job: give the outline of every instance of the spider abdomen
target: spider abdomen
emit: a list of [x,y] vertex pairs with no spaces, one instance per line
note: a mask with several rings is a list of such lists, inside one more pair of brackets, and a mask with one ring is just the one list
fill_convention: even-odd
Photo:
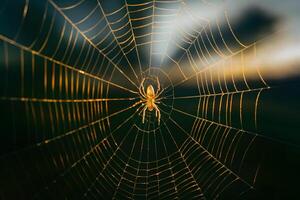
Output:
[[154,104],[153,106],[154,102],[154,99],[148,99],[146,105],[147,103],[147,107],[149,111],[152,111],[154,108]]

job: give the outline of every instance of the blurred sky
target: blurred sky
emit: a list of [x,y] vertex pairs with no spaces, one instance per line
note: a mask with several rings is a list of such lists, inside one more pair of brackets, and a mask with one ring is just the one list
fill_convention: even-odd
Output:
[[[254,39],[251,41],[259,41],[256,58],[249,60],[250,63],[245,63],[246,70],[251,74],[251,70],[256,70],[251,66],[255,65],[259,66],[261,71],[264,76],[270,79],[283,79],[300,75],[300,18],[300,0],[223,0],[217,0],[211,1],[203,0],[201,1],[193,1],[194,5],[191,9],[193,10],[192,14],[202,19],[206,19],[214,23],[217,18],[220,24],[226,24],[226,18],[224,18],[224,11],[226,12],[230,23],[237,36],[248,37]],[[176,21],[177,25],[184,26],[187,31],[187,23],[191,23],[190,20],[186,20],[181,16],[182,19]],[[237,27],[233,24],[240,24],[244,28]],[[196,5],[199,2],[207,6]],[[238,28],[243,31],[238,32]],[[196,65],[201,66],[200,62]],[[194,27],[193,23],[190,27]]]
[[[287,75],[292,76],[300,74],[300,46],[299,48],[300,40],[300,12],[299,14],[300,6],[300,0],[238,0],[227,0],[226,2],[227,8],[232,14],[237,16],[242,15],[244,11],[250,7],[255,7],[260,8],[270,15],[272,15],[278,19],[277,29],[278,33],[274,35],[274,37],[264,43],[265,47],[266,48],[262,48],[258,55],[259,62],[272,71],[274,76],[283,75]],[[280,70],[276,71],[273,70]]]

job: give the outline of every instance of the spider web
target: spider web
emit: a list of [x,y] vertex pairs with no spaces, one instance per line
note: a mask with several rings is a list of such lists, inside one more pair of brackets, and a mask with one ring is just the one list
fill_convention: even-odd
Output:
[[[0,189],[4,199],[16,196],[32,199],[109,199],[214,199],[228,197],[240,197],[255,190],[262,160],[259,151],[264,145],[275,142],[274,138],[259,133],[259,108],[261,95],[272,89],[260,72],[260,67],[248,61],[256,58],[260,40],[242,42],[234,31],[226,9],[222,11],[222,15],[215,18],[196,15],[195,8],[215,8],[223,2],[197,1],[195,6],[193,1],[176,0],[128,1],[79,0],[65,1],[59,0],[23,1],[16,3],[4,1],[0,13],[6,20],[10,16],[13,23],[0,30],[1,82],[1,103],[5,114],[0,125],[9,133],[1,150],[1,161],[8,183]],[[143,78],[154,85],[157,76],[164,90],[159,108],[162,122],[158,124],[154,112],[146,111],[146,121],[142,124],[141,104],[136,104],[140,99],[138,89]],[[194,26],[180,23],[176,25],[176,20],[185,17]]]

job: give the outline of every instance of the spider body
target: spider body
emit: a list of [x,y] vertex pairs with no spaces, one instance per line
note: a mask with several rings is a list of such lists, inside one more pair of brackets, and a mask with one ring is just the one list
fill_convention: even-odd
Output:
[[151,111],[155,110],[155,114],[158,119],[158,124],[160,124],[160,120],[161,116],[159,108],[159,107],[156,105],[160,103],[159,100],[161,99],[157,98],[162,94],[163,90],[161,90],[160,85],[158,78],[157,79],[157,91],[155,92],[154,88],[151,84],[147,86],[147,88],[145,92],[144,85],[145,78],[144,78],[141,83],[139,89],[139,93],[141,97],[141,100],[136,104],[142,103],[142,104],[144,107],[142,111],[142,123],[144,123],[145,119],[146,110]]
[[154,89],[152,85],[149,85],[146,90],[146,98],[147,96],[146,101],[147,99],[146,104],[146,105],[149,111],[152,111],[154,109],[155,105],[155,98],[156,98]]

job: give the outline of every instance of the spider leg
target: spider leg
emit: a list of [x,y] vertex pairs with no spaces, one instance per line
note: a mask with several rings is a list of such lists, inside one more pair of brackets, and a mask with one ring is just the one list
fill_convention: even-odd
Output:
[[160,84],[158,77],[157,77],[156,81],[157,79],[157,87],[156,96],[158,96],[158,92],[159,93],[161,89]]
[[156,111],[157,116],[158,120],[158,124],[160,124],[160,120],[161,116],[160,111],[157,105],[154,104],[154,108]]
[[141,100],[137,102],[132,105],[131,107],[134,107],[143,102],[143,100]]
[[166,90],[164,89],[160,90],[158,93],[157,91],[156,97],[158,97]]
[[145,78],[143,78],[139,88],[139,92],[142,97],[145,98],[146,98],[146,95],[145,90],[143,85],[145,80]]
[[141,91],[143,90],[139,90],[139,94],[144,98],[146,98],[145,94]]
[[142,121],[143,124],[145,120],[145,113],[147,109],[147,108],[146,104],[143,110]]
[[[141,85],[143,94],[146,99],[147,97],[147,95],[145,91],[144,85],[143,84]],[[144,83],[144,80],[146,79],[143,79],[142,83]]]
[[145,107],[144,106],[142,103],[136,110],[137,113],[138,111],[138,117],[140,115],[142,111],[141,108]]
[[[140,110],[139,112],[138,115],[141,115],[141,113],[143,112],[143,109],[145,105],[144,103],[141,103],[141,106],[139,106],[138,110]],[[141,110],[140,109],[141,109]]]

